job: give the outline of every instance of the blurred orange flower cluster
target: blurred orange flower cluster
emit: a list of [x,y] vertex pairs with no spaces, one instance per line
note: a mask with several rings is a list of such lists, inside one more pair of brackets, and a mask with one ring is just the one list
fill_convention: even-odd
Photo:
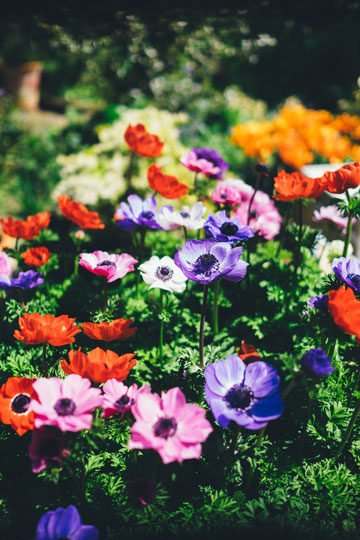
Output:
[[324,156],[332,163],[344,162],[345,158],[349,158],[354,161],[360,161],[360,146],[357,142],[360,138],[360,117],[346,113],[336,116],[327,111],[307,109],[302,104],[282,108],[277,116],[272,120],[257,122],[253,121],[235,126],[232,130],[231,142],[237,146],[241,146],[248,157],[253,157],[261,161],[266,161],[273,153],[278,152],[282,162],[296,169],[313,162],[317,154]]

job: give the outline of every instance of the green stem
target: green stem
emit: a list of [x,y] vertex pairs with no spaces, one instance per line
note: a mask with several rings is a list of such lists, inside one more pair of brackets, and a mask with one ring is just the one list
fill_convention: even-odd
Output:
[[282,227],[280,233],[279,243],[276,255],[277,260],[278,259],[281,251],[282,250],[285,239],[285,233],[288,222],[289,221],[290,213],[292,205],[288,204],[284,222]]
[[206,306],[207,302],[208,290],[209,285],[204,285],[203,292],[203,300],[201,309],[200,332],[199,346],[200,362],[200,366],[202,370],[204,367],[204,329],[206,314]]
[[107,278],[108,277],[104,276],[104,306],[103,311],[106,312],[107,310],[108,292],[108,285]]
[[[160,327],[159,346],[159,353],[161,364],[163,363],[163,347],[164,327],[164,320],[161,316],[160,323]],[[161,288],[160,291],[160,314],[162,314],[163,308],[163,296],[164,292]]]
[[186,242],[188,239],[188,235],[187,230],[185,226],[183,226],[183,228],[185,240]]
[[75,256],[74,263],[74,267],[73,276],[77,276],[78,275],[79,267],[79,258],[77,254]]
[[340,444],[336,453],[334,457],[336,459],[340,456],[346,445],[350,437],[357,418],[360,411],[360,401],[359,399],[356,408],[355,408],[350,421],[347,429]]
[[47,358],[46,351],[47,343],[43,343],[43,349],[42,354],[43,366],[45,377],[49,377],[48,367],[47,362]]
[[301,243],[302,241],[303,227],[303,206],[302,199],[300,198],[298,199],[299,209],[299,229],[298,244],[298,248],[300,254]]
[[197,175],[197,173],[196,171],[194,178],[194,191],[196,195],[198,191]]
[[262,177],[262,174],[257,173],[256,176],[256,183],[255,188],[249,203],[248,213],[247,220],[247,225],[249,225],[251,217],[251,210],[254,199],[257,192],[260,186],[261,181]]
[[219,331],[218,312],[218,304],[220,288],[220,279],[219,279],[215,281],[214,290],[214,295],[212,307],[212,311],[213,329],[214,335],[217,335]]
[[294,376],[286,387],[282,394],[282,399],[285,400],[286,398],[292,391],[297,385],[302,377],[302,375],[303,374],[299,373]]
[[236,423],[233,423],[233,435],[229,449],[229,454],[231,458],[234,455],[236,448],[239,435],[240,431],[240,425]]
[[[248,476],[245,488],[245,493],[249,492],[252,485],[253,478],[255,471],[255,467],[252,467],[249,472],[249,476]],[[267,426],[265,426],[259,430],[256,441],[255,446],[255,450],[261,446],[264,437],[265,431]]]
[[348,200],[349,205],[348,208],[348,219],[346,233],[344,247],[343,253],[343,257],[347,257],[348,248],[350,243],[352,228],[352,213],[350,209],[350,202],[351,200],[348,191],[346,191],[346,195]]
[[128,168],[124,174],[124,177],[127,183],[127,193],[131,193],[132,191],[132,182],[131,182],[133,174],[137,156],[134,152],[131,152],[129,162]]
[[146,227],[141,227],[140,234],[140,238],[139,255],[139,259],[140,263],[142,261],[143,253],[145,246],[145,239],[147,230]]
[[307,408],[307,414],[305,422],[302,429],[298,450],[299,457],[303,456],[302,455],[307,429],[308,423],[312,415],[312,413],[316,392],[315,384],[310,391],[309,394],[309,398]]

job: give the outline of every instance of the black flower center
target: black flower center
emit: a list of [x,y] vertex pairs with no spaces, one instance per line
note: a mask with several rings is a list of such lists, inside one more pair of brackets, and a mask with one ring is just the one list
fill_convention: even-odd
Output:
[[198,274],[204,274],[208,277],[214,269],[215,271],[219,266],[219,262],[217,258],[211,254],[207,253],[198,257],[194,264],[194,271]]
[[96,266],[98,267],[107,266],[111,266],[116,267],[116,264],[114,262],[107,260],[105,260],[103,261]]
[[220,198],[224,200],[227,199],[227,193],[222,193],[220,196]]
[[172,278],[174,271],[170,268],[167,266],[161,266],[163,267],[158,267],[156,271],[156,276],[163,281],[166,281]]
[[222,224],[222,225],[220,228],[221,233],[228,236],[233,235],[238,231],[238,226],[235,224],[229,221]]
[[114,404],[114,408],[118,409],[119,411],[123,411],[126,407],[130,405],[131,406],[135,401],[125,394],[122,397],[117,400],[116,401]]
[[22,414],[26,412],[28,408],[29,404],[31,400],[30,396],[29,396],[25,394],[19,394],[12,400],[11,405],[11,410],[17,414]]
[[360,275],[358,274],[350,273],[345,277],[350,280],[357,289],[360,289]]
[[189,218],[190,216],[191,215],[187,212],[180,212],[180,215],[184,218]]
[[51,438],[47,439],[46,439],[40,443],[38,450],[38,454],[42,457],[44,457],[53,458],[58,456],[60,452],[60,445],[59,441]]
[[175,433],[177,428],[177,424],[175,418],[171,417],[172,418],[167,418],[165,417],[158,420],[153,427],[153,429],[155,436],[161,437],[165,439],[172,437]]
[[150,220],[152,217],[153,219],[154,213],[150,211],[145,211],[141,213],[140,216],[146,219]]
[[241,384],[237,384],[232,387],[226,394],[224,398],[223,398],[226,402],[229,408],[236,409],[244,410],[248,408],[251,403],[254,396],[253,392],[251,390],[248,386]]
[[59,416],[66,416],[71,415],[75,412],[76,406],[73,400],[68,398],[61,398],[59,399],[58,399],[54,406],[55,411],[56,411]]

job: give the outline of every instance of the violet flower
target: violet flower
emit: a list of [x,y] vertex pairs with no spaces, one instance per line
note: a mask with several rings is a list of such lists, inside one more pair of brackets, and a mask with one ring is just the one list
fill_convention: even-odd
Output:
[[219,173],[209,175],[209,179],[222,179],[224,172],[229,169],[229,164],[223,160],[220,156],[214,149],[198,148],[193,148],[192,150],[196,155],[198,159],[203,159],[213,164],[215,167],[219,169]]
[[58,540],[62,539],[71,540],[97,540],[99,537],[99,533],[97,528],[91,525],[83,525],[78,510],[74,505],[71,505],[66,508],[60,507],[53,511],[48,511],[41,517],[37,527],[36,534],[34,540]]
[[37,474],[49,466],[59,466],[63,458],[69,455],[69,451],[65,449],[65,443],[63,434],[55,428],[44,426],[39,429],[34,429],[32,433],[32,439],[29,448],[29,456],[32,462],[32,471]]
[[354,257],[348,258],[340,257],[333,259],[332,264],[332,268],[335,275],[342,281],[351,287],[354,291],[360,291],[360,259]]
[[270,420],[277,419],[282,414],[284,406],[279,393],[280,379],[275,368],[266,362],[257,361],[246,366],[244,362],[236,355],[230,355],[226,360],[221,360],[207,366],[204,372],[206,381],[205,388],[205,394],[206,400],[215,418],[222,428],[226,428],[231,420],[248,429],[255,430],[265,427]]
[[241,241],[247,240],[255,235],[250,226],[243,226],[238,216],[228,217],[225,210],[224,210],[216,214],[210,214],[207,219],[204,225],[204,229],[208,235],[213,237],[222,242],[229,242],[232,244]]
[[122,202],[120,204],[120,208],[117,210],[115,215],[116,225],[126,231],[131,232],[140,226],[146,227],[152,229],[160,229],[162,228],[157,221],[157,214],[156,210],[157,204],[156,199],[152,197],[147,198],[143,201],[138,195],[132,194],[127,198],[128,203]]
[[324,294],[325,295],[314,296],[309,299],[307,303],[307,306],[312,309],[319,309],[317,310],[326,312],[328,308],[328,295]]
[[16,278],[10,278],[4,275],[0,275],[0,289],[10,291],[14,288],[26,289],[30,289],[38,286],[44,283],[43,274],[32,270],[29,270],[25,272],[20,272]]
[[215,239],[212,238],[203,240],[189,240],[184,245],[175,255],[174,259],[175,263],[190,280],[206,285],[218,279],[223,278],[227,280],[236,282],[242,280],[246,274],[248,263],[240,259],[243,248],[239,247],[232,248],[230,243],[219,242]]
[[304,354],[300,361],[303,370],[305,374],[314,379],[317,379],[326,376],[331,375],[335,368],[331,365],[331,361],[322,348],[317,348],[310,350]]

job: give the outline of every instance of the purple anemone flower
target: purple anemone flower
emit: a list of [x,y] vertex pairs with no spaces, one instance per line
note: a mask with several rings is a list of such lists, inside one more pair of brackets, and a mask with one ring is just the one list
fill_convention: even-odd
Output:
[[127,199],[128,203],[121,202],[120,207],[116,212],[115,216],[116,224],[124,230],[130,232],[135,230],[139,226],[146,227],[152,229],[163,229],[157,222],[157,214],[156,210],[157,204],[155,197],[149,197],[143,200],[136,194],[132,194]]
[[16,278],[9,278],[5,275],[0,276],[0,289],[10,291],[14,288],[29,289],[36,287],[44,283],[43,274],[32,270],[29,270],[25,272],[20,272]]
[[64,435],[61,431],[51,426],[44,426],[39,429],[32,430],[32,439],[29,448],[29,456],[32,462],[32,471],[37,474],[48,467],[55,466],[59,466],[63,458],[69,455],[69,451],[65,449]]
[[305,353],[301,359],[301,365],[303,370],[305,374],[314,379],[317,379],[326,376],[331,375],[335,368],[331,365],[331,361],[322,348],[315,348],[317,349],[312,349]]
[[206,400],[215,418],[222,428],[226,428],[231,420],[248,429],[255,430],[262,428],[271,420],[277,419],[282,414],[284,406],[279,393],[280,379],[275,368],[266,362],[260,361],[253,362],[247,366],[237,355],[230,355],[226,360],[221,360],[207,366],[204,372],[206,381],[205,388],[205,394]]
[[328,295],[324,294],[325,295],[314,296],[309,299],[306,305],[310,308],[315,309],[326,312],[328,308]]
[[222,179],[224,172],[229,169],[229,164],[223,160],[220,156],[214,149],[198,148],[193,148],[192,150],[195,154],[198,159],[202,159],[213,164],[220,171],[215,174],[209,175],[209,179]]
[[78,510],[74,505],[71,505],[66,508],[60,507],[53,511],[48,511],[41,517],[37,527],[36,534],[34,540],[57,540],[61,539],[72,540],[97,540],[99,536],[99,533],[96,527],[89,525],[83,525]]
[[207,219],[204,225],[204,229],[208,235],[213,237],[222,242],[227,242],[234,243],[247,240],[255,235],[251,227],[247,226],[243,226],[238,216],[228,217],[225,210],[224,210],[216,214],[210,214]]
[[189,240],[184,245],[174,256],[175,263],[190,280],[206,285],[218,279],[223,278],[227,280],[236,282],[242,280],[246,274],[248,263],[240,259],[243,248],[239,247],[232,248],[230,243],[219,242],[215,239],[211,238],[203,240]]
[[333,259],[332,264],[332,268],[335,274],[340,280],[344,282],[356,291],[360,291],[360,260],[354,257],[349,258],[341,257]]

